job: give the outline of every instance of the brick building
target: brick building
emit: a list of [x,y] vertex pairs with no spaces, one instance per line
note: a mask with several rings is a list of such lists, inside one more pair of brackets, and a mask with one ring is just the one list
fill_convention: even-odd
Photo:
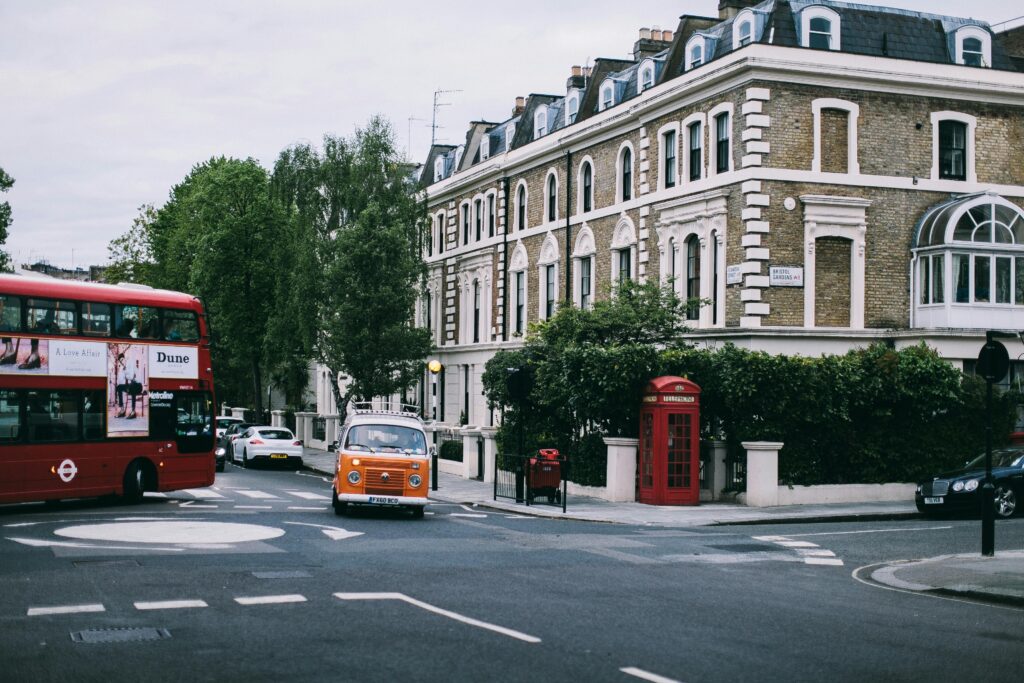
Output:
[[[590,67],[572,67],[564,93],[519,97],[507,121],[471,123],[463,145],[432,147],[421,174],[431,220],[422,246],[429,273],[418,322],[431,328],[442,364],[437,418],[445,423],[494,424],[481,393],[483,366],[497,349],[518,346],[529,325],[566,305],[585,306],[610,295],[621,278],[671,283],[681,295],[708,301],[689,313],[695,343],[727,342],[771,352],[811,355],[837,353],[881,339],[900,346],[925,342],[969,371],[988,329],[1024,329],[1024,28],[996,32],[986,22],[826,0],[721,0],[718,17],[681,16],[676,31],[640,30],[632,60],[597,59]],[[431,403],[427,381],[420,398]],[[1010,356],[1024,352],[1015,340]]]

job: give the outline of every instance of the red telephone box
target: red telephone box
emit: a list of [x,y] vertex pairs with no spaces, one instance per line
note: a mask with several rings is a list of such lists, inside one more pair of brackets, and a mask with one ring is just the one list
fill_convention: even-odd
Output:
[[640,416],[638,484],[638,499],[640,503],[666,505],[699,505],[699,396],[701,389],[694,383],[681,377],[665,376],[651,380],[644,393]]

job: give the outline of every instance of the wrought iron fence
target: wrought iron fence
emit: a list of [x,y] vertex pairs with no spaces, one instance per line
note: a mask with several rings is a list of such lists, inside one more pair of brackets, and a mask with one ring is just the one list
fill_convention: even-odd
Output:
[[528,506],[542,504],[560,506],[565,513],[567,502],[567,474],[568,462],[564,456],[550,457],[499,454],[495,474],[493,499],[507,498]]
[[312,426],[312,438],[315,440],[324,441],[326,438],[326,417],[319,416],[314,418]]
[[746,467],[745,452],[737,455],[732,453],[731,448],[725,460],[726,470],[726,474],[725,489],[738,492],[744,492],[746,489]]

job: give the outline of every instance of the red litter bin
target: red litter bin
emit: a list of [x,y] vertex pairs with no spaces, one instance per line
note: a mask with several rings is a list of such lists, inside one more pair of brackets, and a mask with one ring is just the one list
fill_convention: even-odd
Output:
[[561,485],[562,477],[561,458],[558,449],[540,449],[537,457],[530,457],[528,464],[528,486],[527,493],[528,499],[531,503],[536,496],[546,496],[549,503],[561,502]]

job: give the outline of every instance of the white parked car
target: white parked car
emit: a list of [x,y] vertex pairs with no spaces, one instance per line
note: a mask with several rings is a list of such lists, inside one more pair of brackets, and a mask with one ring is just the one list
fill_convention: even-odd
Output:
[[217,416],[215,419],[216,428],[215,433],[217,439],[223,436],[227,428],[234,424],[238,424],[243,422],[242,418],[227,416]]
[[288,428],[267,426],[252,426],[247,429],[234,441],[232,449],[232,461],[236,463],[240,461],[242,466],[246,467],[255,461],[264,461],[285,463],[298,467],[302,465],[303,447],[302,442],[296,439],[293,433]]

